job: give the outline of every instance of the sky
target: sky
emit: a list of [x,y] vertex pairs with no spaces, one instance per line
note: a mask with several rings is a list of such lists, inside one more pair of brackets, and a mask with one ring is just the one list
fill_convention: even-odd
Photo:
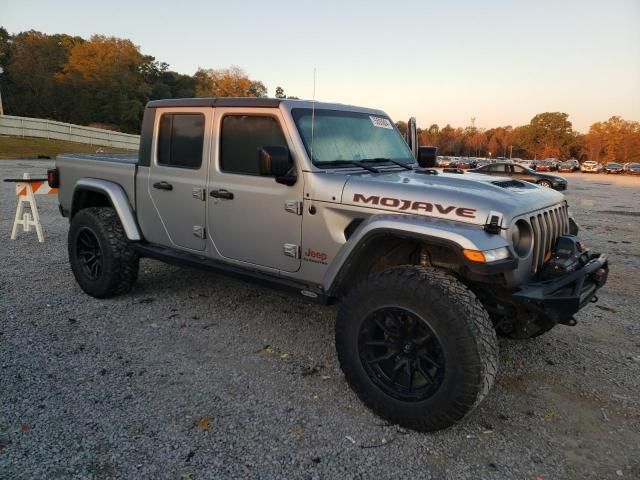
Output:
[[252,79],[263,81],[272,96],[279,85],[290,95],[311,99],[316,69],[315,99],[379,108],[387,112],[395,121],[415,116],[419,126],[440,125],[467,126],[473,117],[477,127],[526,124],[537,113],[548,111],[567,112],[576,130],[586,132],[592,123],[617,115],[629,120],[640,120],[640,0],[471,0],[369,1],[351,0],[295,1],[137,0],[81,1],[65,0],[0,0],[0,24],[11,33],[34,29],[46,33],[64,33],[87,38],[94,34],[129,38],[145,53],[169,64],[172,70],[191,75],[199,68],[223,68],[233,65],[243,68]]

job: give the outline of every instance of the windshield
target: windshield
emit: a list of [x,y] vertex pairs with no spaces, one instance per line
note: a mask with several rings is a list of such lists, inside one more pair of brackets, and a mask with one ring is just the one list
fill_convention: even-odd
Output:
[[357,112],[320,109],[315,110],[313,125],[313,146],[312,142],[312,110],[298,108],[292,110],[293,117],[308,154],[314,164],[321,167],[330,168],[337,166],[348,166],[350,162],[359,161],[385,162],[391,160],[408,164],[415,163],[414,158],[406,143],[391,121],[386,117]]
[[607,166],[610,167],[621,167],[621,165],[617,163],[610,162]]

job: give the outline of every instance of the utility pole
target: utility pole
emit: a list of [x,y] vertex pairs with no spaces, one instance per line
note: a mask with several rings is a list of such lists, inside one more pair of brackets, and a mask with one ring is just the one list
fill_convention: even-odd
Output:
[[[0,116],[4,115],[2,99],[2,94],[0,89]],[[0,75],[4,72],[2,67],[0,67]]]
[[513,145],[510,145],[510,158],[509,156],[510,160],[512,157]]

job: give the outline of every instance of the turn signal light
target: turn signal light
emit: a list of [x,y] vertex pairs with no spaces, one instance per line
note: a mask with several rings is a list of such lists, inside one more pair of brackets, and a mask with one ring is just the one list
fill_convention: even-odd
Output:
[[469,260],[475,262],[482,263],[486,263],[486,259],[484,253],[481,251],[466,249],[464,249],[463,252],[464,256]]

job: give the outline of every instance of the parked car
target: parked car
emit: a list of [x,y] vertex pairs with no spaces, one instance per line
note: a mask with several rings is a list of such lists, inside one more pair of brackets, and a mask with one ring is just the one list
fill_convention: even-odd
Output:
[[640,175],[640,163],[632,162],[633,163],[629,163],[627,168],[626,173],[632,175]]
[[574,167],[574,171],[576,171],[580,169],[580,162],[576,159],[570,159],[570,160],[565,161],[571,163]]
[[475,159],[464,157],[463,157],[451,163],[449,167],[464,169],[471,169],[476,167],[477,163]]
[[481,173],[491,175],[511,177],[511,178],[537,184],[538,185],[559,190],[565,190],[567,187],[567,180],[559,176],[539,173],[522,165],[501,163],[497,163],[491,165],[485,166],[471,170],[468,172]]
[[571,173],[575,171],[579,170],[579,163],[576,167],[576,164],[571,161],[564,161],[566,162],[561,162],[558,166],[557,170],[560,172],[567,172]]
[[621,174],[625,171],[623,165],[616,162],[608,162],[605,167],[605,173],[608,174]]
[[476,159],[476,167],[473,168],[478,168],[483,166],[490,165],[492,162],[490,160],[483,158],[478,158],[480,159]]
[[602,172],[604,168],[602,165],[595,161],[586,161],[582,163],[581,167],[581,171],[585,173],[598,173]]
[[524,166],[528,168],[534,169],[535,165],[535,161],[530,159],[521,159],[517,161],[517,163]]
[[552,171],[553,167],[552,162],[547,160],[541,160],[543,161],[538,161],[535,166],[535,171],[539,172],[540,171]]
[[444,156],[437,157],[437,161],[436,166],[438,167],[447,168],[451,166],[452,159],[453,158]]

